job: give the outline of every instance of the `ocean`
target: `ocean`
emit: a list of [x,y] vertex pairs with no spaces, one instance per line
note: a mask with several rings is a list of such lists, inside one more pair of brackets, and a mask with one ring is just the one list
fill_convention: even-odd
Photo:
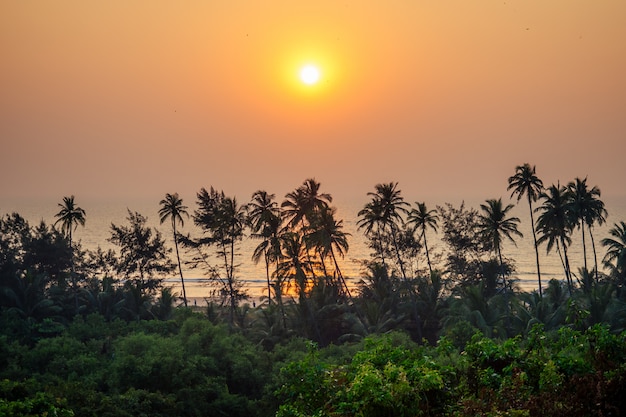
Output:
[[[118,248],[106,240],[110,237],[111,224],[122,225],[127,224],[128,209],[146,216],[148,225],[161,231],[168,245],[173,247],[170,223],[159,224],[158,201],[81,201],[77,195],[76,204],[86,210],[86,224],[75,231],[74,238],[79,241],[84,249],[94,250],[100,247],[105,250]],[[516,238],[515,245],[507,241],[502,249],[503,256],[514,260],[516,270],[513,276],[522,290],[530,291],[537,288],[535,255],[527,203],[523,198],[510,214],[520,218],[519,230],[524,234],[524,238]],[[366,202],[366,198],[358,202],[336,203],[338,220],[343,220],[344,231],[348,233],[349,251],[338,263],[349,285],[353,285],[359,281],[363,273],[360,261],[369,259],[371,250],[367,247],[367,240],[357,226],[357,214]],[[255,298],[267,293],[264,263],[255,265],[251,258],[254,247],[260,242],[247,237],[241,242],[236,275],[242,279],[249,294]],[[59,210],[58,204],[62,199],[57,201],[32,199],[15,201],[0,200],[0,216],[14,212],[20,213],[34,227],[41,221],[51,224],[56,220],[54,216]],[[610,235],[609,231],[615,223],[626,220],[626,198],[603,198],[609,214],[604,225],[595,227],[593,231],[600,264],[605,252],[600,240]],[[201,300],[210,293],[205,271],[182,266],[188,297]],[[540,265],[544,286],[551,278],[564,279],[564,274],[558,254],[554,251],[547,255],[544,245],[540,249]],[[572,244],[568,249],[572,271],[576,273],[583,264],[582,238],[579,230],[574,230],[572,237]],[[431,256],[442,253],[446,250],[438,234],[429,230],[427,236]],[[193,237],[201,236],[190,217],[180,231]],[[176,292],[181,293],[179,274],[174,274],[164,282]],[[593,254],[590,242],[587,238],[587,259],[589,268],[593,268]],[[426,268],[425,256],[418,258],[417,268]],[[470,202],[466,201],[465,206],[479,209],[480,201]],[[189,213],[193,213],[196,204],[185,200]],[[191,255],[181,251],[182,262],[191,259]],[[433,209],[445,203],[427,203],[428,208]],[[461,202],[452,202],[457,208]],[[176,260],[173,251],[171,259]]]

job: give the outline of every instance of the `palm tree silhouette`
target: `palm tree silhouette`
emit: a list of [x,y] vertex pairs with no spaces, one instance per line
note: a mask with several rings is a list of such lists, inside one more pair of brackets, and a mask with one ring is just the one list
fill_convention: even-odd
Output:
[[[368,195],[372,197],[371,207],[376,209],[371,212],[376,214],[376,218],[371,220],[376,222],[384,234],[388,226],[389,227],[395,251],[402,276],[406,280],[406,275],[398,246],[397,233],[399,227],[403,222],[402,215],[408,212],[407,207],[409,204],[405,202],[401,194],[401,190],[397,189],[398,182],[379,184],[375,186],[375,192],[369,192]],[[368,224],[369,220],[362,224]]]
[[518,203],[524,194],[527,196],[529,207],[531,223],[531,230],[532,228],[536,259],[538,283],[539,295],[542,296],[542,288],[538,246],[536,234],[532,203],[537,201],[543,189],[543,183],[536,175],[535,165],[531,167],[527,162],[521,166],[517,166],[515,175],[509,177],[507,190],[512,190],[511,197],[517,195]]
[[517,226],[521,220],[516,217],[507,217],[508,213],[515,205],[509,204],[504,208],[501,199],[490,199],[480,206],[484,214],[479,215],[480,223],[480,231],[495,251],[497,255],[500,266],[500,270],[504,285],[505,291],[508,291],[502,255],[502,248],[503,238],[506,238],[515,244],[514,235],[523,237],[523,234],[518,230]]
[[179,222],[182,228],[184,225],[184,221],[183,216],[189,217],[187,210],[187,206],[184,206],[182,200],[177,193],[171,194],[167,193],[164,199],[160,201],[161,208],[159,210],[160,224],[162,224],[169,218],[171,222],[179,271],[183,293],[184,306],[188,306],[185,287],[178,246],[178,238],[176,226]]
[[[319,190],[321,184],[313,179],[306,179],[303,184],[294,191],[286,194],[285,199],[281,205],[281,207],[290,227],[294,228],[299,225],[303,237],[309,264],[312,265],[310,250],[308,240],[306,237],[308,231],[306,226],[311,224],[313,218],[320,210],[329,206],[332,201],[331,195],[326,193],[320,193]],[[315,281],[315,271],[312,267],[310,271]]]
[[606,238],[601,241],[602,245],[608,249],[603,259],[606,266],[610,268],[619,285],[623,287],[626,283],[626,222],[622,221],[618,224],[614,224],[613,228],[610,229],[609,233],[611,237]]
[[269,269],[270,260],[277,262],[280,256],[280,243],[278,238],[281,224],[280,210],[274,200],[275,195],[262,190],[258,190],[252,196],[252,200],[248,207],[248,220],[250,223],[252,238],[263,239],[255,249],[252,256],[253,262],[258,263],[262,257],[265,262],[268,296],[268,301],[271,305],[271,285]]
[[357,214],[358,218],[357,224],[359,230],[364,229],[365,234],[373,243],[373,247],[380,258],[382,267],[386,269],[385,255],[385,251],[383,247],[383,223],[381,220],[383,212],[383,208],[381,202],[374,199],[366,204]]
[[347,237],[351,235],[343,231],[343,220],[335,220],[336,208],[332,207],[324,207],[315,215],[309,239],[318,250],[322,259],[330,256],[334,264],[336,276],[344,293],[349,297],[351,297],[349,289],[342,274],[337,261],[336,253],[343,257],[349,248]]
[[407,278],[404,266],[400,253],[397,234],[399,228],[404,222],[402,214],[407,214],[407,208],[408,204],[401,195],[401,190],[397,189],[398,182],[389,182],[391,183],[375,184],[375,192],[369,192],[368,194],[372,199],[369,207],[376,209],[371,214],[376,214],[376,218],[368,219],[366,216],[371,212],[362,210],[359,214],[363,213],[364,218],[359,221],[359,227],[365,227],[373,221],[384,236],[388,226],[390,230],[393,244],[401,274],[410,296],[413,318],[415,322],[417,340],[422,342],[422,326],[419,314],[417,308],[417,302],[413,286],[409,282]]
[[543,201],[543,204],[534,210],[541,213],[537,220],[537,230],[541,235],[537,242],[539,244],[547,242],[547,252],[549,253],[556,243],[557,251],[561,256],[561,249],[563,252],[561,258],[570,294],[573,292],[573,285],[567,250],[568,245],[571,244],[571,239],[570,234],[573,227],[570,213],[568,207],[568,193],[566,187],[558,185],[553,185],[541,193],[540,197]]
[[585,226],[586,224],[591,240],[594,253],[594,259],[596,282],[598,279],[598,273],[597,256],[592,231],[593,225],[597,223],[599,226],[605,222],[607,214],[604,204],[599,198],[601,194],[600,189],[595,186],[590,189],[587,186],[587,178],[581,179],[576,177],[575,181],[570,182],[567,187],[571,199],[570,204],[570,209],[576,222],[581,229],[584,261],[584,269],[588,272],[587,262],[585,232]]
[[290,226],[294,227],[299,224],[305,229],[304,219],[310,222],[310,217],[323,208],[328,207],[332,200],[332,195],[325,193],[320,193],[319,191],[321,184],[313,179],[306,179],[303,184],[294,191],[287,194],[281,206],[283,208],[285,216],[289,219]]
[[431,276],[433,272],[430,259],[426,236],[426,229],[429,228],[436,232],[439,218],[436,210],[428,210],[424,202],[416,202],[417,208],[413,208],[409,213],[407,222],[415,224],[416,228],[421,229],[421,238],[423,239],[430,274]]
[[71,271],[71,277],[76,309],[78,309],[78,287],[77,278],[74,269],[74,249],[72,243],[72,236],[78,225],[84,226],[86,220],[85,218],[86,214],[85,210],[75,204],[74,195],[69,196],[71,197],[64,197],[63,202],[57,205],[62,209],[55,215],[58,219],[54,224],[61,223],[61,229],[62,231],[68,239],[70,251]]
[[86,220],[85,218],[86,214],[85,210],[75,205],[74,199],[74,195],[67,197],[63,197],[63,203],[59,203],[58,205],[62,209],[54,216],[59,219],[53,224],[61,223],[61,229],[68,239],[70,248],[72,248],[72,235],[78,226],[79,225],[84,226]]

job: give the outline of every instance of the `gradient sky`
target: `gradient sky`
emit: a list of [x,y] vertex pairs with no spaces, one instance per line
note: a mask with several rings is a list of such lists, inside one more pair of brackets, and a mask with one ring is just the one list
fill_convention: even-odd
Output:
[[[6,1],[0,2],[0,199],[53,198],[74,194],[79,199],[161,198],[166,192],[179,192],[190,205],[200,187],[213,186],[246,202],[257,188],[276,193],[279,199],[312,176],[336,199],[364,198],[376,183],[397,181],[408,200],[491,198],[507,197],[506,180],[524,161],[535,165],[545,184],[587,176],[590,185],[598,185],[605,196],[626,196],[626,2],[622,0],[414,1],[158,1]],[[322,70],[321,83],[307,88],[297,80],[298,67],[310,61]]]

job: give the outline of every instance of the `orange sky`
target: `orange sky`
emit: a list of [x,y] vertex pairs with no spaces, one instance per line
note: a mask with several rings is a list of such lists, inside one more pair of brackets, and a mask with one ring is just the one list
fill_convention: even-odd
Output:
[[[626,196],[626,4],[623,0],[413,1],[182,1],[11,1],[0,2],[0,200],[24,197],[55,198],[73,194],[80,198],[159,198],[167,192],[179,192],[191,206],[199,187],[213,186],[246,202],[257,188],[282,196],[313,176],[337,199],[364,198],[377,182],[397,181],[408,200],[508,197],[506,181],[518,164],[530,161],[546,184],[586,176],[608,196]],[[319,85],[306,88],[297,82],[297,67],[307,62],[318,62],[323,73]]]

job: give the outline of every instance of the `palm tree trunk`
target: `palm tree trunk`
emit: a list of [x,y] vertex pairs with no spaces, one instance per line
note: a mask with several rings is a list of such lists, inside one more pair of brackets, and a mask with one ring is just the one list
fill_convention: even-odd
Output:
[[350,299],[352,298],[349,289],[341,272],[333,249],[331,248],[331,256],[334,262],[335,268],[339,282],[341,286],[341,287],[345,289],[345,292]]
[[187,307],[188,306],[184,281],[179,252],[178,244],[177,239],[176,228],[174,219],[172,216],[172,221],[174,237],[175,247],[178,265],[180,277],[181,279],[181,284],[183,292],[183,298],[185,307]]
[[511,337],[511,324],[510,303],[508,287],[505,272],[504,274],[504,269],[503,260],[500,247],[498,245],[497,249],[500,266],[500,272],[503,280],[504,288],[504,293],[506,309],[505,325],[507,333],[507,337]]
[[587,261],[586,250],[586,245],[584,221],[581,220],[582,241],[583,247],[583,251],[584,265],[585,271],[588,271]]
[[538,288],[540,297],[542,297],[542,291],[541,274],[540,269],[539,254],[537,240],[536,236],[535,225],[532,207],[532,202],[530,195],[528,195],[529,209],[530,211],[531,227],[533,234],[535,254],[536,256],[537,273],[538,281]]
[[395,233],[395,229],[392,225],[392,238],[397,257],[401,272],[402,275],[405,280],[407,279],[403,263],[401,258],[400,253],[397,242],[396,231]]
[[377,228],[378,250],[381,258],[381,262],[384,268],[385,267],[386,267],[384,252],[381,231],[379,226],[377,226]]
[[429,272],[432,277],[432,268],[430,259],[429,254],[425,232],[425,227],[423,227],[422,232],[422,236],[424,241],[424,245],[427,258],[428,268],[429,266]]
[[573,284],[568,256],[567,253],[567,249],[564,240],[564,238],[561,238],[561,245],[563,248],[563,261],[565,272],[566,277],[568,284],[569,291],[571,296],[573,292]]
[[593,252],[594,254],[594,266],[595,272],[596,284],[599,280],[598,275],[598,268],[597,255],[596,251],[594,238],[592,232],[591,227],[588,228],[591,240]]
[[269,271],[269,261],[268,256],[267,249],[264,249],[264,255],[265,263],[266,275],[268,294],[268,302],[270,306],[272,304],[271,293],[271,287]]

